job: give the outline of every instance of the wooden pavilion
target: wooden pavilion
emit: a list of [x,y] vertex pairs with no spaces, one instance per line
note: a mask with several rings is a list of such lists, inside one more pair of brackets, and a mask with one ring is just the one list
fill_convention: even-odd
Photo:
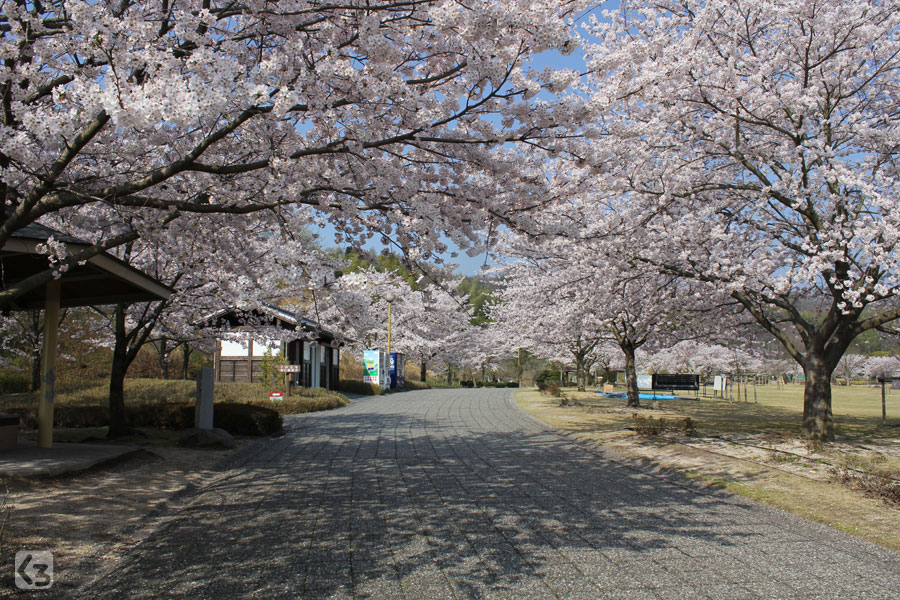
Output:
[[[57,331],[60,308],[163,300],[169,297],[171,289],[122,261],[104,252],[99,252],[46,283],[20,295],[5,309],[10,310],[44,309],[44,336],[41,371],[41,389],[39,410],[38,448],[52,448],[53,430],[53,411],[56,375]],[[0,289],[9,289],[31,277],[47,271],[49,267],[47,255],[40,252],[40,247],[51,239],[65,243],[70,254],[76,254],[90,248],[91,244],[38,224],[30,224],[14,233],[9,241],[0,250]]]

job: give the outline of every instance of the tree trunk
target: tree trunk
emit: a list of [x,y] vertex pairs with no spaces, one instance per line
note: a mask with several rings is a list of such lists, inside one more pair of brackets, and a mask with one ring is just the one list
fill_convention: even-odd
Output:
[[191,347],[185,342],[182,346],[182,357],[183,361],[182,368],[182,379],[187,380],[188,378],[190,358],[192,351]]
[[635,362],[635,349],[629,345],[623,345],[622,349],[625,355],[625,370],[627,385],[628,400],[627,407],[635,408],[640,406],[640,402]]
[[169,377],[168,366],[169,368],[168,351],[168,342],[167,338],[161,338],[159,345],[159,359],[162,379],[167,380]]
[[30,335],[32,340],[31,357],[31,391],[35,392],[40,389],[41,379],[42,334],[41,312],[37,310],[33,310],[30,315],[31,319],[30,325],[31,329]]
[[127,359],[128,340],[126,335],[125,316],[126,305],[119,304],[115,310],[115,341],[110,375],[109,396],[109,426],[108,437],[112,438],[126,435],[128,431],[124,407],[124,381],[128,366]]
[[803,428],[802,434],[807,439],[828,442],[834,441],[834,429],[831,399],[831,382],[832,371],[828,367],[824,358],[810,352],[804,366],[805,378]]
[[421,363],[420,370],[420,381],[424,383],[425,381],[426,383],[427,375],[427,362],[423,360]]
[[521,387],[522,373],[523,373],[521,357],[522,352],[521,348],[517,348],[517,365],[516,374],[517,386]]
[[584,352],[580,352],[576,354],[576,367],[577,387],[578,391],[582,392],[586,391],[585,384],[584,361]]
[[31,358],[32,362],[31,369],[31,392],[35,392],[39,390],[41,381],[41,353],[40,349],[33,349]]

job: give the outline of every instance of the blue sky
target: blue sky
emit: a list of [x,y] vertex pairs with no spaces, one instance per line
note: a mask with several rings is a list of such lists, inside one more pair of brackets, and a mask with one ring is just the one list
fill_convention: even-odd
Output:
[[[476,275],[480,273],[482,267],[485,263],[485,253],[470,258],[465,252],[461,252],[450,240],[441,237],[451,250],[439,256],[447,263],[454,263],[459,265],[455,272],[461,275]],[[327,248],[339,247],[334,244],[335,228],[329,224],[323,228],[312,231],[319,236],[318,240],[321,245]],[[364,246],[368,250],[378,254],[386,248],[398,254],[397,247],[385,246],[381,243],[380,239],[377,235]],[[453,251],[457,251],[457,257],[450,257]]]

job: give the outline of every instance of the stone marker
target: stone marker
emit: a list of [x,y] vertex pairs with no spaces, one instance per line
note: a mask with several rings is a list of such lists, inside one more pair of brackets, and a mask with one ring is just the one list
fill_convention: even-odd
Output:
[[215,370],[211,368],[201,368],[197,376],[197,393],[195,411],[195,429],[211,430],[213,427],[213,416],[214,384]]

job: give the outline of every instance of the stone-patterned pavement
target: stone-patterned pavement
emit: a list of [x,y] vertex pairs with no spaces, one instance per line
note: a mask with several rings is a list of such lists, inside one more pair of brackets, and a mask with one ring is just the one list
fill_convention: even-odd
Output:
[[285,436],[250,446],[220,481],[195,496],[108,575],[80,594],[88,598],[408,598],[515,598],[609,599],[900,598],[900,554],[726,493],[701,489],[676,475],[655,472],[565,438],[518,409],[506,390],[430,390],[355,401],[343,409],[288,418]]

